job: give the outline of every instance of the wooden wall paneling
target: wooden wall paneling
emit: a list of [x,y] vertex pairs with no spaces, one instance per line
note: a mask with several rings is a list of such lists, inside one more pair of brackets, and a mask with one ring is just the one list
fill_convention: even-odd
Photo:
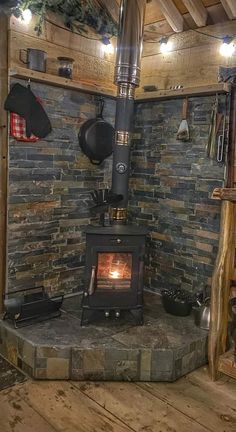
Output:
[[219,52],[219,47],[218,43],[213,45],[207,45],[169,53],[165,55],[161,54],[156,56],[143,58],[142,62],[141,77],[141,87],[137,90],[137,94],[142,91],[142,87],[145,85],[156,85],[158,89],[168,89],[172,86],[181,85],[184,87],[194,87],[218,83],[218,73],[219,65],[224,65],[226,66],[233,63],[236,65],[236,60],[227,61],[225,58],[220,59]]
[[[173,44],[173,48],[171,52],[178,50],[184,50],[188,48],[196,48],[201,46],[210,45],[216,45],[220,46],[220,42],[213,38],[206,36],[194,31],[190,30],[177,34],[171,34],[171,40]],[[227,21],[227,22],[210,25],[200,29],[200,31],[207,34],[216,36],[220,38],[226,35],[233,36],[236,34],[236,21]],[[152,37],[157,39],[157,43],[151,43],[147,41],[144,44],[143,57],[152,56],[160,53],[160,44],[158,43],[159,35],[151,32]],[[218,52],[218,57],[220,62],[226,61],[221,57]],[[228,63],[235,63],[234,55]],[[168,60],[171,54],[169,52],[167,59]]]
[[182,0],[184,4],[190,13],[191,15],[198,27],[202,27],[206,25],[207,17],[207,10],[204,5],[203,6],[202,0]]
[[1,55],[0,70],[0,313],[3,309],[3,298],[6,288],[6,273],[7,261],[6,257],[7,239],[7,194],[8,172],[8,115],[4,108],[4,102],[8,93],[8,19],[5,15],[0,13],[0,51]]
[[236,18],[236,1],[234,0],[220,0],[227,14],[228,18],[232,20],[232,19]]
[[73,73],[73,81],[82,81],[86,83],[94,83],[99,84],[110,90],[114,89],[113,81],[114,67],[113,62],[109,61],[90,55],[88,50],[86,54],[67,47],[55,45],[53,42],[46,41],[45,39],[36,38],[29,35],[17,32],[11,29],[10,34],[11,53],[10,62],[10,68],[14,70],[14,67],[22,67],[23,65],[19,58],[20,49],[34,48],[43,50],[47,52],[47,73],[57,75],[58,65],[57,56],[63,56],[75,58]]
[[208,345],[208,349],[209,371],[211,379],[214,380],[218,378],[218,368],[220,355],[225,352],[228,323],[228,316],[230,284],[234,262],[235,244],[235,230],[236,204],[229,201],[222,201],[220,237],[218,253],[212,278],[211,295],[211,318]]
[[[106,60],[114,62],[114,55],[104,53],[103,46],[100,36],[92,30],[88,28],[88,32],[84,33],[84,37],[72,32],[65,28],[62,20],[59,16],[50,13],[48,16],[49,22],[45,22],[42,34],[38,36],[34,29],[37,21],[37,17],[33,17],[31,21],[28,25],[24,25],[24,22],[11,16],[10,25],[11,30],[40,39],[53,43],[59,47],[60,46],[86,54]],[[116,38],[112,38],[112,42],[115,46],[116,42]]]
[[[188,31],[171,37],[171,41],[173,41],[173,49],[170,53],[163,54],[159,52],[160,43],[145,43],[144,48],[144,57],[142,58],[141,79],[141,87],[137,90],[137,94],[142,93],[142,86],[147,85],[155,85],[160,89],[168,89],[172,86],[179,85],[186,87],[192,87],[216,84],[218,81],[218,72],[219,66],[236,66],[236,55],[229,58],[222,57],[219,52],[220,41],[204,36],[192,31]],[[224,34],[236,34],[236,21],[232,22],[228,21],[227,24],[205,27],[209,33],[221,36]]]

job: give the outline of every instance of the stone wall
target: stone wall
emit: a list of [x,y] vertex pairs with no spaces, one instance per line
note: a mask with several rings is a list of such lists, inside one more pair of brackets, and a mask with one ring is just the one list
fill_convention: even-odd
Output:
[[[53,131],[47,138],[36,143],[25,143],[10,139],[8,241],[9,291],[43,285],[51,292],[76,292],[82,288],[83,280],[85,246],[83,228],[92,221],[89,210],[91,189],[109,186],[111,178],[111,158],[98,168],[91,164],[79,148],[77,136],[80,125],[88,118],[94,117],[97,103],[94,96],[41,84],[32,84],[32,90],[41,98],[52,123]],[[129,207],[131,220],[150,227],[146,260],[146,287],[154,291],[171,287],[180,287],[195,291],[209,286],[218,245],[220,208],[220,203],[210,199],[214,187],[221,186],[224,175],[224,167],[206,158],[205,150],[209,129],[211,111],[214,100],[214,96],[190,98],[189,118],[191,141],[184,143],[176,140],[176,133],[181,119],[182,99],[137,104],[134,125],[134,137],[131,162],[130,199]],[[113,123],[115,111],[115,100],[106,99],[104,117]],[[222,95],[221,103],[225,102]]]
[[[150,237],[148,241],[148,253],[146,261],[146,287],[157,292],[164,288],[181,287],[191,291],[197,291],[209,286],[218,245],[220,210],[220,203],[210,199],[213,188],[221,186],[224,175],[224,166],[207,159],[205,148],[208,136],[211,112],[214,100],[212,95],[211,97],[198,97],[190,99],[189,118],[191,140],[187,142],[176,141],[176,133],[181,120],[182,106],[182,99],[144,103],[137,104],[136,111],[132,157],[132,175],[130,183],[131,192],[130,201],[130,218],[150,227]],[[225,103],[225,96],[221,95],[221,104]]]
[[[95,188],[106,187],[110,179],[111,159],[106,161],[98,168],[91,164],[81,151],[78,142],[77,135],[81,124],[88,118],[94,117],[97,104],[94,96],[43,84],[32,83],[31,86],[34,93],[42,98],[44,107],[48,114],[52,123],[53,131],[46,138],[35,143],[18,142],[13,139],[10,140],[9,169],[8,247],[8,269],[9,273],[8,286],[8,291],[43,285],[51,292],[57,292],[62,291],[66,293],[77,291],[81,288],[83,274],[85,245],[83,231],[83,227],[91,221],[89,209],[90,201],[90,191]],[[114,122],[115,101],[106,99],[104,117],[109,121]]]

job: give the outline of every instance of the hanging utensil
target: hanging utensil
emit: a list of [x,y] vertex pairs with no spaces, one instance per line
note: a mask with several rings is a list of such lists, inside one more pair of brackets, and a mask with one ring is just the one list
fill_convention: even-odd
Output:
[[228,160],[229,154],[229,115],[231,107],[230,106],[230,97],[227,93],[225,96],[225,109],[224,107],[225,119],[226,128],[225,131],[225,143],[224,148],[225,146],[224,153],[224,177],[222,186],[225,187],[226,184],[228,179],[228,174],[229,164]]
[[187,123],[188,107],[188,99],[187,97],[183,100],[183,104],[182,119],[179,128],[177,132],[177,139],[183,141],[187,141],[190,139],[188,121]]
[[212,111],[211,116],[210,126],[208,140],[206,150],[207,156],[212,159],[215,158],[216,150],[216,125],[217,121],[218,103],[218,94],[216,94],[215,102],[214,102]]
[[223,162],[224,152],[225,133],[225,117],[224,115],[223,128],[222,133],[218,136],[217,153],[217,157],[216,155],[217,162],[221,163]]
[[95,118],[87,120],[81,127],[78,137],[79,139],[79,144],[84,154],[89,158],[91,163],[95,165],[100,165],[104,159],[111,155],[113,150],[114,138],[114,129],[111,124],[110,124],[103,119],[104,100],[102,98],[100,101],[100,111],[99,115]]

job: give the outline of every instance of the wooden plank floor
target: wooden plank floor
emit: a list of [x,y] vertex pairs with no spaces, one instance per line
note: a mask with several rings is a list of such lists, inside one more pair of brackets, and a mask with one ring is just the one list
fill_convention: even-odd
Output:
[[5,432],[128,432],[228,432],[236,432],[236,380],[225,377],[215,383],[210,382],[207,373],[206,368],[202,368],[173,383],[131,383],[101,382],[97,383],[87,382],[57,381],[29,381],[0,392],[0,431]]

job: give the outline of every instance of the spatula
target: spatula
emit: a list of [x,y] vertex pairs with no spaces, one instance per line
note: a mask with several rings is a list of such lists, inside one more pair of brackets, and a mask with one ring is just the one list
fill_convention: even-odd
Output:
[[190,139],[188,121],[187,123],[188,105],[188,99],[187,97],[183,100],[183,104],[182,119],[179,128],[177,132],[177,139],[183,141],[187,141]]

